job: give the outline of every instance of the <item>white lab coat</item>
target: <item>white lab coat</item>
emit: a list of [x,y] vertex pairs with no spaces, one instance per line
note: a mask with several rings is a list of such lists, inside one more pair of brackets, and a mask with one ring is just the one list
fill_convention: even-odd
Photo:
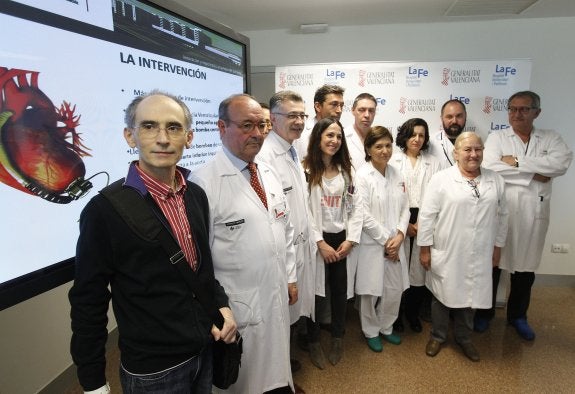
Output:
[[301,316],[315,317],[315,255],[312,260],[312,250],[310,242],[310,228],[308,214],[308,191],[302,166],[299,161],[294,161],[289,150],[290,144],[272,131],[266,138],[257,158],[274,169],[280,179],[284,193],[290,207],[290,220],[294,228],[294,243],[296,259],[298,290],[298,301],[290,307],[290,320],[293,325]]
[[215,276],[224,288],[229,298],[230,305],[244,340],[242,362],[237,382],[229,388],[228,392],[261,394],[262,392],[289,385],[293,387],[289,355],[290,327],[287,283],[297,281],[293,241],[293,228],[289,219],[289,209],[281,184],[272,169],[256,160],[263,187],[265,191],[269,210],[265,208],[247,180],[221,150],[213,160],[195,171],[191,178],[205,189],[210,205],[210,240]]
[[476,308],[487,309],[492,307],[492,259],[494,246],[504,247],[507,229],[507,210],[504,192],[505,184],[503,178],[493,171],[482,168],[478,187],[480,198],[476,197],[467,182],[462,176],[458,166],[454,165],[433,175],[428,185],[419,214],[418,245],[423,246],[431,246],[431,268],[427,276],[426,285],[440,302],[450,308]]
[[[533,129],[528,145],[523,143],[511,128],[489,134],[485,144],[483,165],[504,177],[506,185],[505,192],[510,213],[509,220],[509,231],[506,246],[502,251],[500,267],[511,272],[535,272],[539,267],[550,216],[550,204],[553,180],[544,183],[532,180],[535,173],[553,178],[565,174],[573,158],[573,153],[558,133],[550,130]],[[518,157],[519,167],[510,166],[499,159],[507,154]]]
[[[356,174],[356,185],[363,204],[363,225],[360,242],[349,258],[357,267],[355,287],[355,293],[361,295],[383,296],[384,292],[384,265],[387,261],[384,256],[384,244],[390,238],[396,235],[399,230],[405,235],[409,220],[409,210],[407,196],[403,177],[399,171],[391,166],[387,165],[385,177],[377,170],[373,166],[371,162],[367,162]],[[399,291],[399,299],[402,292],[409,287],[408,268],[404,248],[399,248],[400,263],[388,262],[392,264],[401,264],[401,282],[393,284]]]
[[444,168],[455,164],[453,156],[454,145],[449,139],[443,130],[442,130],[430,136],[429,142],[428,153],[438,159],[442,163]]
[[344,131],[347,145],[351,160],[353,166],[356,171],[366,163],[365,158],[365,154],[364,145],[359,136],[355,130],[353,123],[346,127]]
[[[317,242],[323,239],[323,229],[321,204],[322,194],[321,186],[317,185],[311,188],[309,195],[309,203],[311,227],[311,239],[312,243],[315,247],[316,269],[315,295],[325,297],[325,263],[317,247]],[[346,225],[346,240],[357,243],[360,241],[361,231],[363,219],[363,209],[360,197],[356,189],[353,198],[353,209],[349,215],[344,207],[344,221]],[[347,294],[348,298],[352,298],[354,294],[354,289],[355,273],[356,267],[348,260],[346,261],[347,275]]]
[[[409,281],[411,286],[425,286],[426,271],[420,263],[419,258],[419,247],[417,244],[417,237],[415,237],[410,255],[410,238],[406,236],[403,246],[409,269]],[[421,205],[426,187],[433,174],[448,166],[444,162],[440,161],[435,157],[424,151],[421,151],[419,160],[422,161],[418,164],[421,166],[420,171],[422,170],[420,190],[421,195],[419,200]],[[398,169],[401,174],[405,176],[408,165],[411,169],[411,163],[406,154],[400,151],[399,153],[394,153],[389,163],[392,166]],[[414,191],[407,188],[408,195]]]

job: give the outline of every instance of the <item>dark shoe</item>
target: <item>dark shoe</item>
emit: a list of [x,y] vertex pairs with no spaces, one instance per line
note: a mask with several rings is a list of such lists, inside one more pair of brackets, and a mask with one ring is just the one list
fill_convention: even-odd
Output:
[[393,324],[393,330],[396,332],[402,333],[405,330],[403,322],[401,318],[402,317],[398,317],[396,321]]
[[319,342],[310,342],[309,344],[309,348],[310,358],[313,365],[320,369],[325,369],[326,363],[325,356],[322,348]]
[[376,337],[370,338],[366,338],[368,346],[372,351],[377,352],[382,352],[383,348],[383,345],[380,337],[378,336]]
[[393,334],[385,335],[387,334],[382,334],[382,337],[388,342],[392,344],[397,345],[401,344],[401,340],[400,336],[395,333],[391,333]]
[[291,372],[294,373],[300,370],[301,368],[301,364],[298,360],[294,359],[290,359],[290,362]]
[[335,366],[341,360],[343,353],[343,342],[342,338],[332,338],[331,347],[328,357],[329,360],[331,364]]
[[305,392],[301,387],[294,383],[294,394],[305,394]]
[[426,354],[431,357],[434,357],[440,352],[441,348],[441,343],[438,341],[434,339],[430,339],[427,344],[426,347]]
[[417,318],[416,318],[412,320],[408,320],[409,325],[411,330],[417,333],[423,332],[422,331],[422,326],[420,320]]
[[511,321],[510,323],[516,330],[519,335],[520,336],[524,339],[530,341],[535,339],[535,334],[534,332],[527,322],[528,321],[524,318],[519,318]]
[[468,343],[458,343],[466,357],[470,359],[471,361],[476,362],[480,361],[480,357],[478,352],[477,350],[471,342],[466,342]]

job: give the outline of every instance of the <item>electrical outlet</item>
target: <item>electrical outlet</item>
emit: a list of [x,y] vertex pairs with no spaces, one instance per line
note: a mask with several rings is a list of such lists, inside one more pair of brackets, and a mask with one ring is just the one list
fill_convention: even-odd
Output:
[[551,253],[569,253],[570,249],[570,244],[552,244],[551,247]]

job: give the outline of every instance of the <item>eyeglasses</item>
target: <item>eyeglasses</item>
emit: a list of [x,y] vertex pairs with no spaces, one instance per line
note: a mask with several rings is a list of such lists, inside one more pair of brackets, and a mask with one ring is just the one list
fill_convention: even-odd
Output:
[[334,108],[338,108],[338,107],[343,109],[344,108],[344,104],[345,103],[341,102],[334,101],[326,104]]
[[478,189],[478,183],[474,180],[469,180],[467,181],[468,185],[472,188],[472,191],[474,196],[479,199],[480,197],[480,193]]
[[289,120],[294,120],[301,119],[304,121],[306,121],[309,117],[309,115],[304,113],[284,113],[274,112],[274,114],[284,116]]
[[250,122],[251,121],[240,122],[236,122],[232,120],[228,120],[225,122],[229,122],[233,124],[237,127],[244,133],[249,133],[252,131],[256,128],[257,128],[259,132],[263,133],[263,132],[267,131],[268,124],[267,124],[265,120],[258,123]]
[[524,106],[522,107],[508,107],[507,111],[511,114],[517,113],[517,112],[523,115],[527,114],[530,110],[535,109],[537,108],[533,107],[528,107]]
[[186,130],[182,125],[178,124],[171,124],[164,127],[160,127],[160,124],[155,122],[145,122],[133,128],[139,130],[141,135],[146,138],[156,138],[159,134],[161,130],[165,130],[166,133],[169,138],[175,138],[180,137],[185,134]]

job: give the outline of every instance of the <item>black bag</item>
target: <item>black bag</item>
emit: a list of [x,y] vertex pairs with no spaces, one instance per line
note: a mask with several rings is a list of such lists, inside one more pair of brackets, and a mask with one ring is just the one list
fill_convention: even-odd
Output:
[[228,344],[222,341],[218,341],[213,344],[213,384],[220,389],[227,389],[231,385],[237,381],[240,365],[241,367],[241,357],[243,350],[242,337],[238,334],[234,343]]
[[[220,330],[223,326],[225,320],[215,305],[207,290],[195,280],[194,273],[186,259],[180,247],[168,230],[161,222],[151,206],[136,192],[128,188],[122,187],[123,180],[119,180],[101,191],[101,192],[111,203],[130,228],[144,238],[152,241],[157,239],[168,254],[171,264],[177,267],[183,278],[204,308],[212,318],[213,322]],[[235,343],[227,344],[221,340],[213,343],[213,385],[221,389],[226,389],[237,381],[243,349],[242,339],[237,331]]]

